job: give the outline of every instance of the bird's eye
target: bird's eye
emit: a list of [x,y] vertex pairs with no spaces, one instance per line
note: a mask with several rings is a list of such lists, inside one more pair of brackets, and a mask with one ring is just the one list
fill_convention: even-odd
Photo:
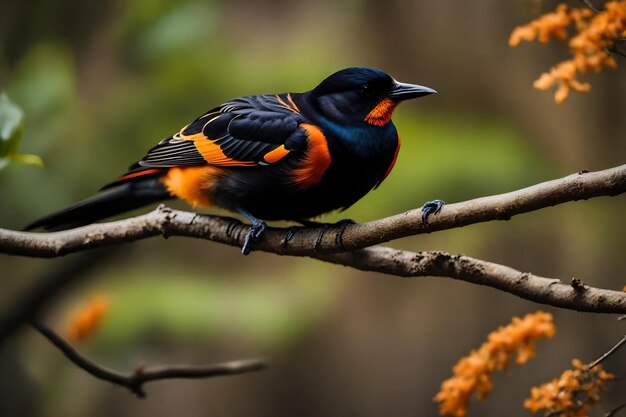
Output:
[[368,83],[364,83],[360,88],[360,91],[362,95],[366,96],[370,96],[373,94],[373,90],[372,86]]

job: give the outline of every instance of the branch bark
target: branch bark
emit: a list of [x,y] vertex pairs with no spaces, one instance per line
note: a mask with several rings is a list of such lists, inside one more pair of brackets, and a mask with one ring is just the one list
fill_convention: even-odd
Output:
[[247,373],[261,370],[267,368],[266,360],[256,359],[240,360],[204,366],[165,366],[150,368],[139,367],[129,373],[121,373],[101,366],[83,356],[53,330],[39,322],[32,321],[33,327],[64,354],[71,362],[94,377],[128,389],[140,398],[145,398],[146,394],[143,387],[146,383],[160,380],[173,379],[195,379]]
[[[312,228],[269,229],[254,249],[283,255],[306,256],[367,271],[375,271],[404,277],[433,276],[449,277],[496,288],[536,302],[581,311],[626,314],[626,293],[589,287],[579,283],[565,284],[556,279],[545,278],[515,270],[509,267],[460,255],[452,255],[442,252],[426,252],[416,253],[381,247],[362,248],[402,237],[465,226],[473,223],[509,219],[515,215],[571,201],[601,196],[613,196],[626,192],[626,164],[618,167],[592,173],[582,172],[508,193],[447,205],[427,224],[422,223],[420,209],[368,223],[349,225],[345,228],[342,248],[335,245],[336,233],[325,233],[317,250],[315,242],[321,230]],[[25,256],[54,257],[91,248],[133,241],[159,235],[196,237],[236,246],[241,245],[248,227],[235,219],[184,212],[161,206],[154,211],[145,215],[118,221],[91,225],[66,231],[50,233],[29,233],[0,229],[0,252]],[[298,230],[289,240],[285,239],[293,230]]]
[[423,252],[411,252],[382,247],[373,247],[345,253],[333,254],[318,254],[315,258],[334,263],[352,267],[361,270],[379,272],[402,277],[446,277],[486,286],[501,290],[531,301],[556,307],[586,312],[623,314],[626,310],[626,292],[595,288],[582,284],[577,280],[572,280],[571,284],[564,283],[559,279],[542,277],[531,273],[518,271],[507,266],[473,258],[463,255],[454,255],[441,251]]
[[[461,227],[476,223],[498,220],[508,220],[513,216],[568,202],[602,196],[614,196],[626,192],[626,164],[613,168],[591,173],[583,171],[563,178],[545,182],[512,192],[446,205],[437,216],[430,217],[428,225],[421,222],[421,209],[411,210],[401,214],[366,223],[347,225],[342,236],[342,247],[336,245],[336,233],[326,232],[317,248],[315,242],[321,230],[314,228],[290,228],[297,232],[285,243],[288,230],[281,228],[268,228],[261,241],[254,245],[255,250],[295,256],[314,256],[320,253],[334,253],[363,248],[404,237]],[[165,237],[180,236],[200,238],[240,247],[249,226],[231,218],[185,212],[161,206],[152,212],[141,216],[112,222],[95,224],[64,231],[48,233],[33,233],[0,229],[0,253],[36,257],[56,257],[91,248],[134,241],[160,235]]]

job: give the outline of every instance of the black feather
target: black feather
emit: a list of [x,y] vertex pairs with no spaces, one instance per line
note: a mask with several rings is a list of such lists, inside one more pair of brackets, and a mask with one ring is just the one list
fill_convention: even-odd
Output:
[[42,218],[28,225],[24,230],[29,230],[41,227],[47,230],[63,230],[81,226],[150,204],[172,198],[163,185],[157,178],[149,177],[122,184],[75,204],[65,209]]

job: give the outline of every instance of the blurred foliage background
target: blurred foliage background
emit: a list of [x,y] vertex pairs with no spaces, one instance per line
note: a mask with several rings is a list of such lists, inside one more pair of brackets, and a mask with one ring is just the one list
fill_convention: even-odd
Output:
[[[532,90],[532,80],[568,54],[563,44],[507,46],[509,31],[557,5],[547,0],[340,1],[165,0],[117,1],[4,0],[0,6],[0,85],[25,112],[25,129],[20,151],[42,156],[46,168],[14,163],[0,173],[0,227],[19,229],[36,218],[82,199],[121,173],[152,145],[220,102],[241,95],[309,90],[328,74],[344,67],[365,65],[383,68],[400,80],[434,87],[440,94],[402,105],[393,117],[404,142],[395,170],[382,186],[346,212],[329,215],[320,220],[333,221],[346,217],[366,221],[412,209],[436,197],[452,202],[515,189],[584,169],[603,169],[626,162],[626,92],[625,59],[618,59],[619,70],[588,77],[594,88],[589,95],[574,94],[564,105],[554,106],[551,94]],[[188,239],[148,240],[121,246],[113,256],[85,271],[45,314],[45,321],[63,332],[75,308],[96,293],[106,295],[110,310],[97,334],[79,348],[91,358],[116,369],[129,370],[138,365],[178,363],[199,364],[266,355],[271,358],[271,369],[256,374],[196,381],[170,381],[147,385],[148,399],[140,402],[122,389],[95,380],[67,362],[55,349],[26,327],[3,349],[0,361],[0,415],[41,416],[178,416],[408,416],[437,414],[432,398],[458,358],[480,344],[489,331],[517,316],[541,307],[555,314],[558,331],[554,341],[540,343],[536,360],[506,376],[496,376],[493,396],[485,405],[473,405],[473,415],[523,415],[521,406],[531,387],[558,375],[575,356],[587,361],[599,356],[623,334],[625,325],[608,316],[585,314],[543,307],[495,290],[439,278],[403,280],[312,261],[255,253],[245,258],[234,248]],[[624,287],[625,198],[598,198],[524,215],[505,223],[490,223],[395,241],[392,246],[412,250],[445,250],[507,264],[517,269],[568,280],[575,275],[589,285],[617,289]],[[74,261],[72,256],[51,260],[0,256],[0,311],[18,301],[21,293],[43,275]],[[623,381],[607,394],[602,407],[609,409],[623,401]],[[623,354],[607,361],[607,368],[623,376],[626,361]]]

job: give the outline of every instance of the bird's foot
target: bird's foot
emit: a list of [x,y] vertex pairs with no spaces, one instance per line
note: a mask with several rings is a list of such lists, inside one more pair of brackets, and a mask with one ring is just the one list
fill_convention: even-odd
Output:
[[433,201],[426,202],[423,206],[421,212],[421,218],[424,225],[428,225],[428,217],[431,215],[435,215],[439,213],[445,204],[445,202],[441,200],[431,200]]
[[315,241],[315,251],[318,252],[321,250],[321,245],[325,232],[332,227],[332,224],[327,223],[321,225],[321,229]]
[[356,224],[357,223],[353,220],[348,218],[340,220],[334,225],[338,227],[338,229],[335,236],[335,245],[337,248],[346,249],[344,248],[343,239],[343,235],[347,226],[350,225]]
[[227,226],[226,230],[226,234],[228,238],[232,237],[233,234],[236,229],[240,226],[242,226],[242,223],[238,220],[233,219]]
[[267,228],[266,223],[258,219],[253,219],[250,227],[248,232],[245,237],[241,252],[243,255],[247,255],[251,252],[253,243],[260,241],[263,235]]
[[298,221],[307,227],[315,227],[321,229],[316,239],[315,244],[315,251],[319,252],[321,249],[321,245],[324,236],[327,231],[332,228],[336,226],[337,230],[335,237],[335,247],[338,248],[344,249],[343,242],[343,235],[347,226],[352,224],[356,224],[355,220],[349,219],[343,219],[335,223],[320,223],[304,220]]
[[288,243],[295,235],[299,228],[300,227],[294,226],[288,228],[284,237],[281,241],[281,246],[284,250],[287,247]]

